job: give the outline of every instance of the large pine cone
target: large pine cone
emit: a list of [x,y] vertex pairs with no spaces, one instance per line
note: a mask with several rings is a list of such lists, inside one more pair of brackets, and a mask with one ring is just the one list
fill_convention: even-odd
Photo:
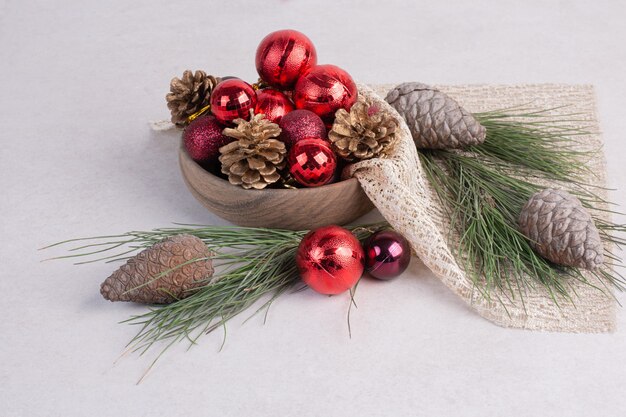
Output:
[[590,214],[582,205],[579,199],[564,191],[553,189],[546,189],[533,195],[522,209],[519,221],[520,230],[529,240],[534,249],[543,257],[557,264],[578,267],[592,270],[600,266],[603,262],[603,248],[599,233]]
[[251,120],[235,119],[236,128],[225,128],[223,134],[237,140],[220,148],[220,155],[219,159],[222,165],[222,173],[227,174],[230,183],[241,186],[246,189],[262,189],[280,180],[281,176],[279,171],[285,167],[286,148],[284,143],[277,139],[281,131],[279,126],[264,118],[263,114],[254,115],[251,110]]
[[442,92],[427,85],[413,82],[407,82],[399,85],[389,91],[385,99],[406,121],[417,147],[427,149],[447,149],[460,148],[483,143],[486,135],[486,129],[467,111],[454,100]]
[[206,285],[214,271],[211,259],[211,252],[203,241],[196,237],[184,233],[167,238],[149,248],[144,250],[129,260],[102,283],[101,288],[101,293],[105,299],[112,301],[129,301],[153,304],[166,304],[191,295],[193,289]]
[[398,126],[396,119],[388,112],[382,110],[368,99],[360,95],[358,100],[351,108],[349,112],[344,109],[340,109],[336,112],[334,125],[327,135],[337,154],[348,161],[368,159],[385,155],[395,143],[396,137],[395,133]]
[[211,75],[207,75],[204,71],[198,70],[193,73],[189,70],[185,70],[183,74],[182,78],[172,78],[170,85],[170,92],[166,96],[167,105],[171,113],[171,121],[179,126],[185,126],[190,122],[189,117],[209,105],[211,94],[216,85],[220,82],[220,78],[215,77]]

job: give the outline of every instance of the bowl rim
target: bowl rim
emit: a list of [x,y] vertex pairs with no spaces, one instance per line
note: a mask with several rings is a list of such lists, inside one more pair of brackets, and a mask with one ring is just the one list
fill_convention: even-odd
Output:
[[281,194],[294,192],[309,193],[318,193],[324,190],[329,190],[333,189],[354,187],[357,183],[360,186],[357,178],[352,177],[336,182],[316,187],[309,187],[293,189],[281,188],[247,189],[237,186],[222,178],[210,172],[204,168],[197,162],[190,157],[184,145],[184,141],[181,140],[179,151],[180,156],[185,159],[186,162],[193,164],[194,168],[201,171],[200,175],[204,179],[220,186],[227,186],[232,187],[233,191],[241,191],[247,193],[251,191],[256,192],[264,192],[270,194]]

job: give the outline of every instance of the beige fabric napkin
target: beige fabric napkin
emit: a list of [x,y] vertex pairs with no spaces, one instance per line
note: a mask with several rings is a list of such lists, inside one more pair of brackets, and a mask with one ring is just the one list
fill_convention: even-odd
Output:
[[[583,284],[575,284],[574,304],[564,301],[557,307],[544,289],[527,291],[523,306],[519,299],[512,301],[503,296],[501,301],[487,301],[473,288],[473,284],[453,258],[453,247],[448,240],[449,219],[445,215],[423,172],[408,128],[403,121],[400,135],[400,143],[389,158],[363,161],[353,165],[347,174],[357,177],[368,196],[391,225],[406,236],[418,256],[444,284],[471,306],[481,316],[501,326],[550,331],[579,332],[606,332],[614,329],[616,301],[610,295]],[[471,112],[487,111],[522,105],[543,109],[568,106],[554,112],[578,113],[577,118],[583,120],[587,128],[595,132],[599,131],[595,107],[594,88],[584,85],[560,85],[546,84],[501,86],[491,85],[437,86]],[[589,177],[589,183],[601,186],[605,185],[605,165],[601,154],[591,162],[598,177]],[[370,87],[359,85],[361,94],[374,95],[383,98],[392,85],[375,85]],[[602,143],[600,134],[592,134],[585,138],[589,148],[598,148]],[[387,109],[397,114],[389,105]],[[600,189],[600,196],[605,197]],[[600,216],[609,215],[603,212]]]

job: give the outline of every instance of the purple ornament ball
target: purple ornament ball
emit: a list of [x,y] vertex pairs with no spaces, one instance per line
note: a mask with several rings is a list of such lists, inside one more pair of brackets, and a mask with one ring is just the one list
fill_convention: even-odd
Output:
[[279,124],[281,131],[279,139],[284,142],[288,150],[298,141],[307,138],[314,138],[327,139],[327,131],[324,123],[320,117],[311,111],[302,109],[292,111],[283,116]]
[[382,231],[374,234],[365,242],[364,246],[366,271],[372,276],[378,279],[385,280],[389,280],[398,276],[406,270],[410,262],[411,256],[411,249],[407,240],[400,234],[394,231]]
[[199,117],[190,123],[185,129],[183,135],[183,140],[185,148],[192,159],[208,168],[212,168],[212,165],[217,164],[220,153],[219,148],[235,140],[222,134],[224,127],[213,115],[208,115]]

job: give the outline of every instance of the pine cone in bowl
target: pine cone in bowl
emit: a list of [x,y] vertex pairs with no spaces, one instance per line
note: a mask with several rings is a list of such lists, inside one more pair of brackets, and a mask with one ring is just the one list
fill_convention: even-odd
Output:
[[250,121],[235,119],[236,128],[225,128],[223,134],[236,140],[220,148],[220,155],[219,160],[222,165],[222,173],[227,174],[230,184],[239,185],[246,189],[262,189],[280,180],[281,176],[279,171],[285,167],[286,163],[285,157],[287,152],[285,144],[277,138],[281,131],[278,125],[264,118],[263,114],[254,115],[252,111]]
[[328,132],[328,137],[335,152],[344,159],[350,161],[370,159],[383,156],[392,149],[396,139],[395,133],[399,122],[390,114],[381,111],[379,106],[369,97],[365,97],[361,95],[358,100],[349,111],[340,108],[336,113],[335,120],[332,129]]
[[211,93],[215,87],[222,79],[211,75],[207,75],[204,71],[198,70],[194,73],[190,70],[186,70],[181,78],[173,78],[170,83],[170,91],[166,96],[167,105],[170,110],[172,123],[182,127],[186,126],[190,122],[189,117],[198,112],[209,105]]

